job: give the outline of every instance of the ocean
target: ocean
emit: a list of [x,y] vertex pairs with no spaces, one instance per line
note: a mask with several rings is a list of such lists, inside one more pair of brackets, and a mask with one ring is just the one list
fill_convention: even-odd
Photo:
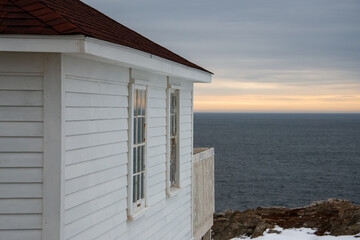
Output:
[[347,199],[356,204],[360,204],[360,114],[272,114],[218,113],[194,113],[194,147],[215,147],[215,203],[217,212],[232,209],[244,210],[250,208],[275,206],[298,207],[308,205],[313,201],[334,198]]

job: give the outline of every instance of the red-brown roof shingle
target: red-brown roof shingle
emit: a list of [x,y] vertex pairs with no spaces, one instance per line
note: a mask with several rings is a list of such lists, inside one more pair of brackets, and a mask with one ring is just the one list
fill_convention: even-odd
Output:
[[93,8],[85,4],[78,0],[0,0],[0,34],[24,34],[57,35],[82,34],[91,37],[139,50],[193,68],[210,73],[209,71],[189,61],[161,46],[110,18]]

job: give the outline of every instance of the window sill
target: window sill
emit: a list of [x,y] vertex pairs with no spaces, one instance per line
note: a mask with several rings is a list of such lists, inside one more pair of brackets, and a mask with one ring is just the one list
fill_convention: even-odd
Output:
[[167,193],[167,197],[172,197],[178,195],[179,193],[182,189],[180,188],[172,188],[171,187],[170,192]]
[[129,222],[136,221],[138,219],[143,217],[144,215],[145,217],[145,212],[147,211],[148,207],[146,207],[142,209],[133,214],[128,216],[128,220]]

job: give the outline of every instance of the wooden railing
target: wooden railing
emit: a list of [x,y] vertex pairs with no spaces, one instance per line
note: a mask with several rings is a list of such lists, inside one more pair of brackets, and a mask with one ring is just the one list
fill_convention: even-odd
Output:
[[195,240],[203,239],[210,239],[210,230],[213,223],[213,215],[215,207],[214,200],[214,148],[195,148],[193,158],[193,185],[192,189],[193,193],[193,235]]

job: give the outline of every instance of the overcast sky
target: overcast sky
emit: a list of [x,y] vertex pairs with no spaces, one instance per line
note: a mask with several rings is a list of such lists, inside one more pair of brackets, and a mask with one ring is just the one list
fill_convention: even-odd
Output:
[[196,84],[195,109],[199,111],[279,112],[360,112],[360,0],[306,0],[302,1],[288,0],[275,1],[271,0],[226,0],[222,1],[208,0],[134,0],[130,1],[112,0],[85,0],[85,2],[121,23],[193,62],[215,73],[212,84]]

